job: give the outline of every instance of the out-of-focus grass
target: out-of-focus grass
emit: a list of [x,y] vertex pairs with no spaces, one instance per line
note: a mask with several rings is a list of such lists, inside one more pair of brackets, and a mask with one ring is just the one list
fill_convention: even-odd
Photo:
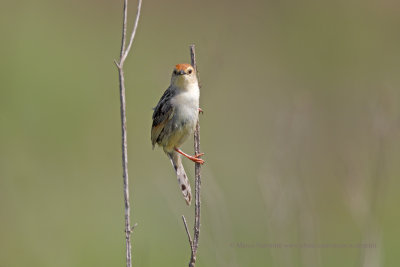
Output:
[[[372,266],[396,266],[400,218],[397,210],[400,168],[399,115],[399,18],[397,12],[400,6],[394,1],[299,1],[254,1],[247,3],[224,1],[160,1],[145,2],[136,40],[126,66],[129,162],[133,205],[133,221],[139,224],[133,236],[133,253],[135,266],[181,266],[188,263],[189,253],[186,235],[180,217],[182,213],[192,222],[193,211],[186,206],[179,192],[173,171],[167,158],[160,149],[151,150],[149,134],[152,108],[168,85],[173,64],[189,61],[188,45],[195,42],[202,85],[201,105],[205,112],[201,117],[201,137],[206,163],[203,169],[203,209],[198,266],[360,266],[364,259]],[[122,3],[101,1],[43,1],[4,2],[0,14],[1,49],[0,82],[0,266],[122,266],[124,259],[122,182],[121,178],[119,105],[117,75],[113,61],[119,50]],[[376,243],[376,249],[337,248],[259,248],[251,245],[276,243],[357,244],[362,242]],[[193,181],[192,163],[184,162]],[[193,151],[189,141],[184,147],[186,151]],[[236,248],[237,243],[248,244],[247,248]],[[133,16],[136,7],[133,1],[130,5]]]

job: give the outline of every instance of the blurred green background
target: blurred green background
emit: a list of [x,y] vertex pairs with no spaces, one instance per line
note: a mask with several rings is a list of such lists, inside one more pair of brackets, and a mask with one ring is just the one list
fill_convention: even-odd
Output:
[[[144,1],[141,19],[132,51],[125,66],[127,93],[129,167],[133,221],[139,223],[133,235],[134,266],[186,266],[191,253],[180,215],[185,214],[192,230],[194,207],[187,207],[180,193],[172,167],[161,149],[151,150],[150,133],[152,109],[169,83],[173,65],[189,61],[189,45],[195,43],[202,87],[201,92],[201,146],[206,162],[202,170],[202,223],[197,266],[399,266],[400,215],[398,210],[400,182],[400,33],[400,3],[394,0],[284,1]],[[124,266],[125,258],[118,80],[113,60],[119,56],[123,1],[23,0],[2,2],[0,16],[0,266]],[[136,1],[130,1],[130,27],[136,12]],[[185,166],[193,184],[193,164],[185,160]],[[184,147],[184,151],[194,152],[191,139]],[[294,247],[271,247],[271,244],[294,244]],[[373,244],[372,248],[350,247],[358,244]]]

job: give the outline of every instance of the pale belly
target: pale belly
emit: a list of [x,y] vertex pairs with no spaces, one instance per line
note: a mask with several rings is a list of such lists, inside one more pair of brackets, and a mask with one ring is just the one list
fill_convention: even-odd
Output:
[[193,134],[198,118],[198,107],[188,106],[190,107],[181,107],[180,109],[176,109],[173,117],[166,126],[167,130],[169,134],[167,138],[165,138],[163,146],[165,151],[168,152],[172,151],[175,148],[179,148],[187,139],[187,138]]

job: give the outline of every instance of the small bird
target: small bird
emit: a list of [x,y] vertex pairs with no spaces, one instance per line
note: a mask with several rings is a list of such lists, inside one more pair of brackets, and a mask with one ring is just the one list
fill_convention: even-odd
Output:
[[175,170],[177,176],[178,182],[187,205],[190,205],[192,197],[190,184],[182,164],[181,154],[194,162],[202,164],[205,162],[200,158],[204,153],[192,156],[183,152],[180,147],[186,140],[194,132],[198,118],[199,111],[203,112],[199,107],[199,100],[200,92],[195,69],[189,64],[179,64],[175,66],[172,75],[170,87],[164,93],[155,108],[152,117],[153,121],[151,131],[151,138],[153,149],[156,143],[163,148],[164,152],[168,155]]

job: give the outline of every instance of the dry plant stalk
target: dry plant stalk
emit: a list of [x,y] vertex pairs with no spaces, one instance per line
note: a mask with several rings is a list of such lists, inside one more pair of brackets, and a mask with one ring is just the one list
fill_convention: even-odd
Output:
[[[189,241],[191,250],[191,256],[189,264],[189,267],[194,267],[196,262],[197,251],[200,231],[200,214],[201,202],[200,198],[201,178],[201,163],[195,163],[195,207],[194,230],[194,235],[192,240],[187,224],[185,217],[182,214],[182,218]],[[195,128],[194,137],[194,145],[195,155],[200,154],[200,126],[198,121]],[[195,51],[195,45],[190,45],[191,64],[196,72],[199,83],[200,87],[200,82],[198,73],[197,69]]]
[[126,109],[125,84],[123,67],[132,45],[136,32],[139,20],[141,8],[142,0],[138,0],[138,4],[136,18],[129,42],[127,47],[126,42],[127,38],[126,34],[127,30],[127,18],[128,0],[124,0],[123,15],[123,20],[121,48],[119,61],[114,61],[117,67],[119,75],[120,103],[121,122],[122,138],[122,157],[123,179],[124,198],[125,214],[125,228],[126,250],[126,267],[132,267],[131,244],[131,234],[136,224],[132,228],[130,222],[130,213],[129,190],[128,168],[127,145]]

